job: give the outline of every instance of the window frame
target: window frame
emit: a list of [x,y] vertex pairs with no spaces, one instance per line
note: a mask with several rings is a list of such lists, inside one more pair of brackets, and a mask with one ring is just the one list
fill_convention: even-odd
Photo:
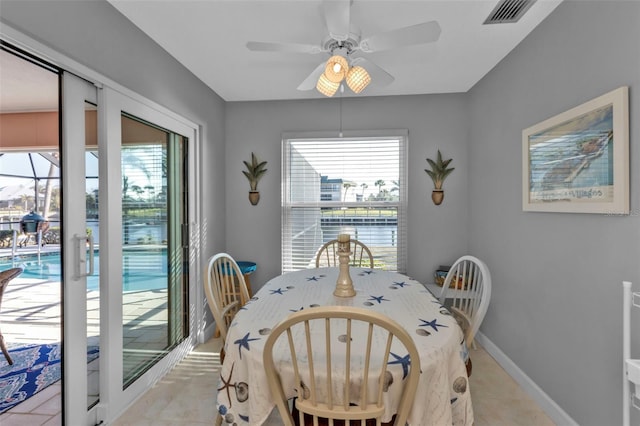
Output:
[[[284,132],[282,136],[281,153],[282,158],[281,165],[281,273],[299,270],[292,265],[292,245],[289,237],[291,233],[291,215],[292,209],[305,207],[310,208],[370,207],[397,208],[397,272],[406,273],[406,269],[408,254],[407,234],[408,212],[408,147],[409,143],[408,130],[404,129],[395,129],[391,130],[361,131],[343,132],[342,136],[336,136],[336,132]],[[326,201],[304,202],[291,202],[289,198],[291,186],[291,178],[289,174],[291,164],[289,155],[292,141],[309,140],[316,139],[320,144],[324,141],[328,142],[356,140],[395,139],[399,140],[399,150],[398,201]]]

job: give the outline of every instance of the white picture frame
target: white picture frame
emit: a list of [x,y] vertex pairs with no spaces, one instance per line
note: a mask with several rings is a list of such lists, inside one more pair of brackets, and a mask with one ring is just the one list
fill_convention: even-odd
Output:
[[523,130],[522,135],[523,194],[522,205],[523,211],[542,212],[590,213],[616,215],[629,215],[629,133],[628,86],[623,86]]

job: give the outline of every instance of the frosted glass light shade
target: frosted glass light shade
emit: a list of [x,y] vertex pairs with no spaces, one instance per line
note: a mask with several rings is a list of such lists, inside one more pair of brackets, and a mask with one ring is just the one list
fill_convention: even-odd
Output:
[[329,81],[336,83],[340,83],[346,76],[349,68],[347,60],[343,56],[337,55],[333,55],[327,62],[325,68],[324,74]]
[[364,88],[366,88],[371,81],[371,78],[367,71],[362,67],[356,66],[350,69],[347,75],[346,81],[348,86],[352,91],[356,93],[360,93]]
[[330,97],[334,95],[339,87],[340,83],[338,82],[334,82],[330,81],[324,73],[323,73],[318,80],[316,87],[318,91],[326,96]]

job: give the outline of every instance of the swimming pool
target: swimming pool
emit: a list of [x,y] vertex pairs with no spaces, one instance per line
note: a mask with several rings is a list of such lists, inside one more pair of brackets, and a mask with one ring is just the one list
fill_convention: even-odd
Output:
[[[157,249],[133,250],[123,251],[123,291],[138,291],[166,289],[168,280],[167,248],[159,248]],[[52,281],[61,281],[62,270],[60,252],[53,253],[42,253],[39,262],[37,255],[17,255],[13,260],[9,257],[0,258],[0,270],[15,267],[24,268],[20,278],[25,278]],[[87,290],[99,290],[99,278],[98,273],[100,264],[98,250],[94,256],[94,275],[87,277]]]

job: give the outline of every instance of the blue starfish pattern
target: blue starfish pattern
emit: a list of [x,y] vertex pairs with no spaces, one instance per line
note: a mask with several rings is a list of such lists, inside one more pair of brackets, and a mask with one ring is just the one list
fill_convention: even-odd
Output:
[[242,359],[242,354],[241,350],[243,347],[247,350],[250,350],[249,346],[249,342],[251,341],[260,340],[260,338],[253,338],[251,339],[249,338],[250,332],[249,332],[241,339],[234,341],[234,344],[238,344],[239,352],[239,358]]
[[423,322],[424,323],[419,325],[420,327],[425,326],[429,326],[433,328],[437,333],[438,330],[439,332],[438,327],[448,327],[448,326],[437,323],[437,318],[431,321],[427,321],[422,319],[419,320]]
[[384,299],[384,296],[370,296],[370,298],[369,300],[373,301],[377,301],[380,305],[382,302],[383,301],[389,301],[388,299]]
[[272,295],[274,294],[278,294],[283,295],[283,292],[287,290],[283,290],[282,288],[278,288],[277,290],[270,290]]
[[392,352],[389,353],[396,359],[394,361],[390,361],[389,360],[388,365],[396,364],[400,364],[402,365],[403,373],[403,380],[408,374],[408,370],[410,363],[410,356],[409,354],[405,355],[407,356],[401,357],[397,355]]
[[372,274],[375,272],[372,270],[366,270],[362,272],[365,274]]
[[408,286],[409,284],[403,281],[401,282],[394,282],[394,285],[401,287]]
[[306,277],[307,281],[318,281],[318,278],[315,276],[311,276],[313,277],[307,277],[307,279]]

